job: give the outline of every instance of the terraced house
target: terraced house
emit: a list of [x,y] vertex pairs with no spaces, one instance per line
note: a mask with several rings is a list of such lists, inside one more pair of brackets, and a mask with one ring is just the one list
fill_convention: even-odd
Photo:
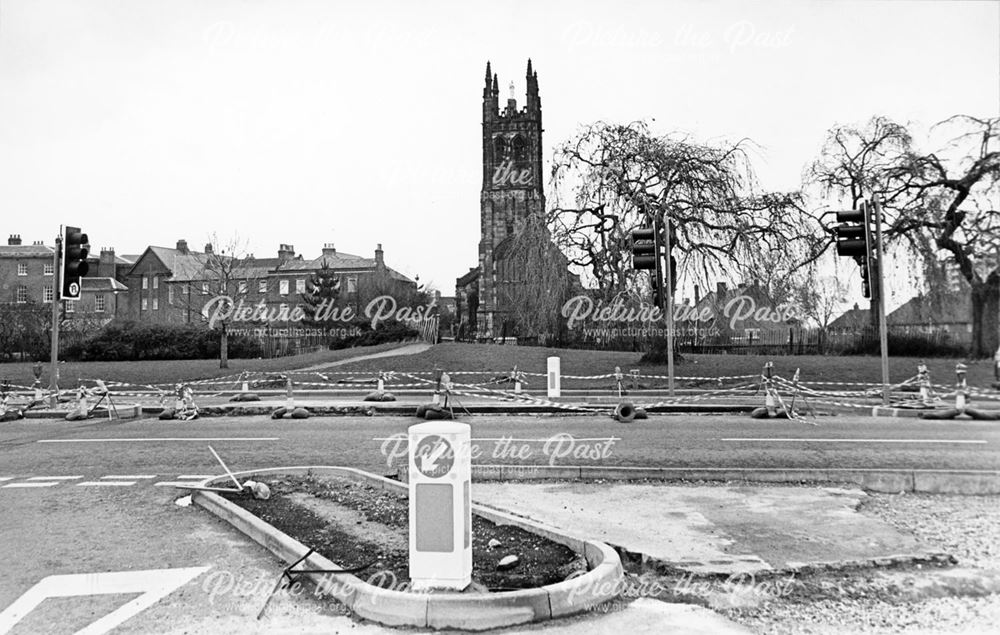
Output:
[[191,251],[186,240],[181,239],[173,248],[150,246],[139,256],[127,274],[129,318],[142,321],[184,323],[199,323],[204,321],[202,310],[205,304],[218,295],[226,295],[247,305],[256,305],[263,301],[270,310],[286,308],[290,312],[294,307],[303,303],[302,296],[308,292],[311,276],[325,265],[340,281],[339,306],[351,305],[362,312],[369,300],[379,295],[390,295],[403,302],[416,292],[417,282],[385,265],[383,249],[378,245],[372,258],[340,252],[331,244],[326,245],[319,256],[309,259],[296,254],[293,245],[280,244],[275,258],[246,257],[234,260],[226,256],[216,255],[212,244],[206,244],[202,252]]

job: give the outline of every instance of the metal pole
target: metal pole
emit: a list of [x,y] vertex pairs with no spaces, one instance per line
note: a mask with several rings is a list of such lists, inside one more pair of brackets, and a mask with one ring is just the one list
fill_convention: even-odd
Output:
[[59,307],[61,287],[60,256],[62,241],[62,226],[57,237],[53,258],[53,289],[51,319],[50,381],[50,407],[54,409],[58,403],[58,383],[59,379],[58,364],[59,329]]
[[671,398],[675,395],[674,344],[674,322],[672,292],[672,279],[673,273],[671,265],[671,240],[670,223],[668,219],[664,217],[663,222],[664,231],[666,235],[665,242],[666,253],[664,259],[664,263],[666,272],[664,294],[666,298],[667,316],[667,346],[668,376],[668,393]]
[[873,196],[874,220],[876,232],[877,266],[878,303],[881,357],[881,366],[883,389],[883,405],[889,405],[889,372],[887,330],[887,321],[885,297],[884,270],[884,257],[882,227],[882,213],[879,198]]

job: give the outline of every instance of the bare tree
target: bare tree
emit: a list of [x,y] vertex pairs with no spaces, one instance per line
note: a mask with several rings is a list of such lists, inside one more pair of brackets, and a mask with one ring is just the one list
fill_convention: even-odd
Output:
[[777,251],[787,255],[782,261],[793,268],[818,256],[824,243],[817,222],[801,205],[799,193],[767,193],[759,189],[749,158],[751,142],[705,144],[680,134],[655,136],[642,121],[623,125],[600,122],[585,127],[575,138],[563,144],[556,152],[553,169],[556,205],[551,218],[555,239],[574,265],[580,266],[607,300],[641,287],[627,257],[630,231],[659,215],[676,225],[678,273],[703,284],[720,277],[740,278],[762,255]]
[[[214,232],[209,239],[213,249],[208,253],[188,254],[195,262],[195,270],[185,282],[179,302],[189,315],[196,315],[211,328],[218,329],[220,337],[220,368],[228,368],[228,342],[231,325],[242,317],[236,309],[242,299],[248,310],[247,301],[258,294],[258,281],[267,275],[265,269],[257,265],[253,256],[247,252],[245,242],[236,235],[222,243]],[[260,296],[260,300],[266,300],[266,296]]]
[[917,257],[923,265],[923,280],[933,297],[949,293],[941,269],[942,260],[953,264],[971,288],[973,340],[971,354],[977,357],[990,356],[998,345],[997,315],[1000,308],[1000,213],[996,205],[1000,172],[1000,118],[981,119],[962,115],[950,118],[936,125],[934,129],[957,128],[961,130],[939,154],[917,152],[906,128],[879,116],[862,126],[837,126],[830,131],[820,158],[808,170],[805,178],[823,186],[825,192],[847,196],[854,205],[868,196],[877,195],[883,203],[886,241]]

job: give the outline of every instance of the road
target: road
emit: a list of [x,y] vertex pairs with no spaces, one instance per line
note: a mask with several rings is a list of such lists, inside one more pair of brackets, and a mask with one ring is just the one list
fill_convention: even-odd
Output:
[[[395,473],[405,447],[386,440],[403,433],[416,419],[380,417],[319,417],[306,420],[275,420],[263,416],[164,423],[155,419],[121,422],[22,421],[0,425],[0,563],[0,612],[47,576],[121,571],[134,587],[132,593],[46,600],[19,623],[13,632],[50,631],[53,623],[71,633],[134,599],[153,580],[167,580],[170,572],[140,573],[171,568],[180,577],[175,587],[160,589],[169,594],[128,619],[117,632],[159,632],[188,629],[194,632],[238,632],[256,624],[255,616],[281,571],[274,559],[219,521],[195,508],[178,506],[173,502],[183,494],[168,483],[222,472],[207,446],[211,445],[234,470],[308,464],[349,465],[384,474]],[[921,420],[821,417],[815,426],[793,421],[754,420],[735,416],[659,416],[625,425],[603,417],[565,416],[469,417],[482,463],[587,464],[681,467],[835,467],[954,469],[1000,469],[1000,426],[995,422],[926,422]],[[293,625],[316,617],[318,603],[305,616],[291,600],[276,602],[269,612]],[[57,580],[75,594],[98,591],[111,579],[92,577],[84,584],[65,577]],[[245,593],[211,594],[226,578],[243,582]],[[547,439],[563,434],[560,447]]]

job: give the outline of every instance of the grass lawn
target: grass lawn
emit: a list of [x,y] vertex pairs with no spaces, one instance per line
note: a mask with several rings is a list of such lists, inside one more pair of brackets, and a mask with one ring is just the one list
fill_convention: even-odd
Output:
[[[408,371],[432,370],[436,367],[452,371],[487,371],[499,374],[509,372],[516,364],[521,371],[546,373],[546,357],[560,356],[562,375],[595,375],[613,372],[616,365],[625,373],[636,367],[644,374],[667,375],[666,365],[647,365],[638,363],[642,353],[576,350],[482,344],[444,343],[416,355],[368,360],[347,364],[335,370],[370,372],[381,370]],[[676,377],[744,375],[758,375],[766,361],[773,361],[775,373],[790,379],[797,368],[801,369],[801,379],[805,382],[837,381],[880,383],[881,379],[880,357],[863,356],[766,356],[744,355],[685,355],[675,365]],[[955,380],[956,359],[926,359],[934,384],[953,385]],[[971,386],[988,387],[994,379],[992,360],[969,361],[967,380]],[[890,358],[890,379],[894,382],[902,381],[916,374],[919,358]]]
[[[302,355],[265,359],[229,359],[229,369],[219,369],[219,360],[163,360],[120,362],[61,362],[59,367],[61,389],[75,387],[78,381],[98,379],[139,384],[171,383],[232,375],[245,370],[250,371],[275,372],[286,371],[378,352],[406,345],[408,343],[389,343],[382,345],[335,350],[326,350]],[[0,363],[0,381],[7,379],[11,384],[30,386],[34,380],[30,363]],[[41,380],[44,387],[49,386],[49,364],[45,361]]]
[[[515,366],[526,372],[545,373],[547,356],[560,356],[563,375],[596,375],[610,373],[618,366],[625,372],[638,367],[644,375],[667,375],[666,365],[639,364],[640,353],[458,343],[444,343],[418,354],[359,361],[331,369],[366,374],[381,371],[429,371],[437,367],[447,371],[481,371],[505,375]],[[63,388],[74,387],[79,379],[99,379],[141,384],[171,383],[231,375],[243,371],[282,372],[392,349],[405,344],[393,344],[320,352],[297,356],[268,359],[230,360],[230,369],[219,369],[217,360],[119,362],[69,362],[60,364],[60,383]],[[801,369],[801,379],[807,383],[834,381],[877,383],[881,381],[879,357],[711,355],[685,355],[676,364],[676,377],[715,377],[733,375],[758,375],[766,361],[773,361],[775,374],[791,378],[797,368]],[[988,387],[994,380],[992,360],[968,361],[968,381],[971,386]],[[952,385],[955,380],[955,359],[927,359],[934,384]],[[13,384],[31,385],[33,379],[30,363],[0,364],[0,380],[7,379]],[[916,375],[918,358],[890,358],[890,378],[894,383]],[[43,386],[48,386],[48,366],[46,362],[42,379]],[[533,388],[541,385],[540,378],[531,378]],[[564,385],[571,387],[581,383],[567,380]],[[696,386],[704,382],[687,382]]]

